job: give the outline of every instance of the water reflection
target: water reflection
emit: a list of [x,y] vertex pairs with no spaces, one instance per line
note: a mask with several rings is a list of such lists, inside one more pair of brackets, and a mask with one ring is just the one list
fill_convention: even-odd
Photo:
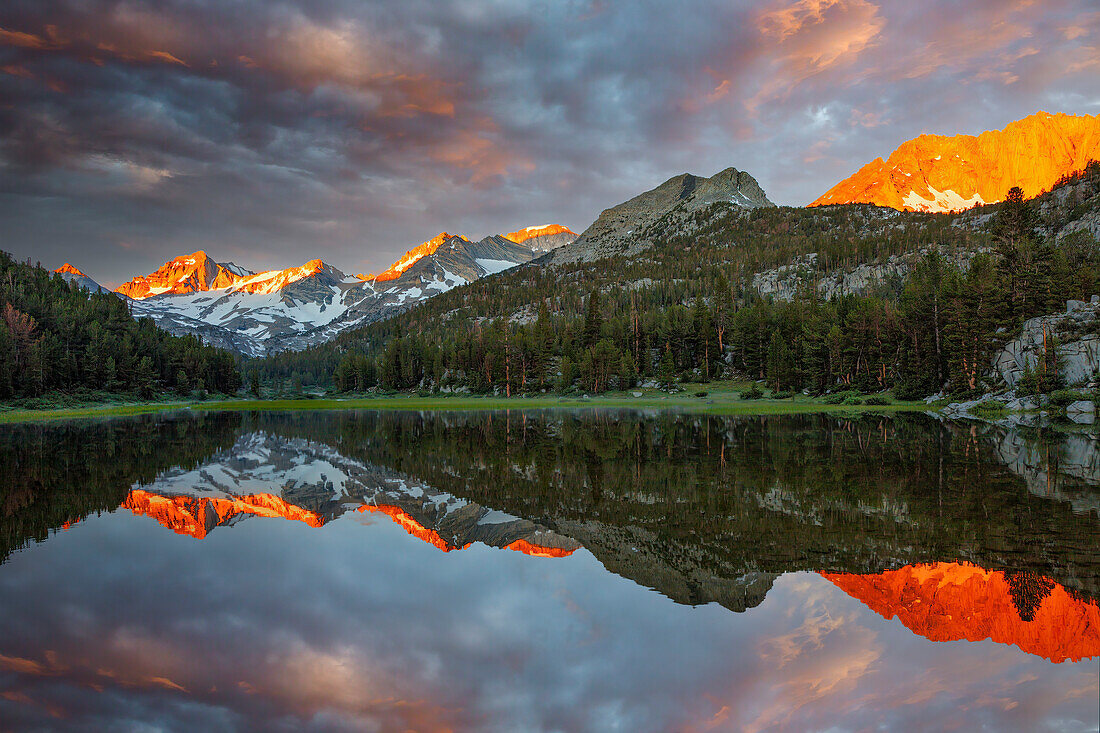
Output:
[[[801,729],[815,722],[928,729],[930,720],[996,720],[1002,728],[1034,729],[1057,717],[1095,726],[1096,666],[1074,661],[1100,655],[1096,486],[1092,454],[1064,436],[956,428],[923,418],[726,418],[638,413],[504,414],[300,413],[192,416],[3,430],[3,535],[8,553],[65,525],[72,527],[0,568],[0,717],[38,727],[59,719],[118,724],[121,710],[135,710],[132,720],[203,728],[408,726],[414,729]],[[84,516],[121,507],[124,511],[73,526]],[[901,700],[887,692],[890,680],[910,690]],[[995,644],[927,644],[965,639]]]

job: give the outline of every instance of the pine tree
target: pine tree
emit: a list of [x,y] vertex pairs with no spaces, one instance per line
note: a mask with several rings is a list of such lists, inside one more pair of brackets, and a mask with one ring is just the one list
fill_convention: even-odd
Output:
[[676,378],[676,372],[670,344],[666,342],[664,351],[660,361],[658,372],[660,384],[667,389],[671,388],[675,384]]

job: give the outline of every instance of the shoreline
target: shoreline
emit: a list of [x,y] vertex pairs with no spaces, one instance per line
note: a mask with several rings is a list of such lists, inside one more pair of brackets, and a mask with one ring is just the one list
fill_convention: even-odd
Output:
[[376,397],[349,397],[282,399],[247,399],[104,404],[48,409],[16,409],[0,411],[0,424],[26,423],[52,420],[128,416],[185,410],[210,412],[223,411],[373,410],[470,411],[581,409],[666,409],[703,414],[739,415],[786,415],[819,413],[906,412],[934,412],[937,408],[920,401],[873,405],[826,404],[821,398],[801,396],[785,399],[740,399],[735,392],[718,392],[704,397],[696,397],[686,393],[673,394],[657,393],[634,397],[630,395],[615,394],[590,397],[549,395],[533,397],[392,395]]

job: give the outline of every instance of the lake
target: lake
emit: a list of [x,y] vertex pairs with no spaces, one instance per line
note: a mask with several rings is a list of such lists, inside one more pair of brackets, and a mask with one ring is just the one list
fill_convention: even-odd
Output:
[[200,413],[0,426],[0,729],[73,730],[758,731],[785,730],[1097,730],[1100,689],[1100,458],[1096,433],[1077,428],[1019,429],[942,422],[926,415],[727,417],[652,411]]

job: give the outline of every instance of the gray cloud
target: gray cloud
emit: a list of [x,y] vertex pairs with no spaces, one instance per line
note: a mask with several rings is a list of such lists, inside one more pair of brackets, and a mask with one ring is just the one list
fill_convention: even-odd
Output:
[[1100,112],[1100,15],[1085,1],[880,4],[867,0],[785,0],[768,5],[711,0],[683,6],[665,2],[522,2],[507,0],[356,2],[349,0],[233,0],[8,0],[0,10],[0,214],[6,229],[0,247],[54,266],[69,259],[108,283],[149,271],[175,254],[200,248],[256,269],[297,264],[316,255],[352,272],[382,267],[408,247],[444,229],[479,236],[552,220],[582,229],[603,209],[684,170],[708,174],[730,165],[751,171],[778,203],[804,204],[867,160],[922,132],[979,132],[1037,111]]

